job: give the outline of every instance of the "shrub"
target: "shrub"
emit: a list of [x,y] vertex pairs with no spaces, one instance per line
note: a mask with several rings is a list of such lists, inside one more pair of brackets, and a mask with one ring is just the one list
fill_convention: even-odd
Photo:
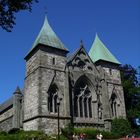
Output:
[[128,120],[121,118],[115,118],[112,122],[112,127],[111,132],[121,137],[128,135],[131,131],[131,126]]
[[3,131],[0,131],[0,136],[4,136],[7,135],[7,132]]
[[96,139],[96,135],[100,133],[102,133],[104,139],[114,139],[119,138],[118,135],[117,135],[113,133],[108,131],[100,130],[93,128],[76,128],[74,129],[75,133],[80,134],[81,133],[85,133],[87,138],[90,139]]
[[72,125],[70,124],[68,124],[65,128],[61,130],[63,135],[66,137],[70,138],[73,134],[74,133],[74,129]]
[[64,135],[60,135],[60,140],[68,140]]
[[118,139],[119,137],[120,136],[116,134],[108,131],[103,131],[101,132],[103,136],[103,139]]
[[15,131],[17,130],[11,130],[13,131],[9,131],[11,132],[5,135],[0,134],[2,135],[0,135],[0,140],[32,140],[34,137],[34,140],[49,140],[49,138],[41,131],[27,131],[19,130]]
[[100,131],[96,129],[92,128],[74,128],[74,132],[79,135],[81,133],[85,133],[87,138],[89,139],[92,138],[96,138],[96,136]]
[[19,133],[17,132],[21,129],[17,128],[13,128],[11,129],[10,129],[8,133],[11,134]]

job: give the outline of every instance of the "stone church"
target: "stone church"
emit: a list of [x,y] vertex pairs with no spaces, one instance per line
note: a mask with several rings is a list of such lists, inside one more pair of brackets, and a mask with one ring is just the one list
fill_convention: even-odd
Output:
[[46,133],[57,133],[58,118],[59,116],[60,128],[64,128],[68,124],[70,123],[74,125],[74,127],[93,127],[98,129],[107,130],[111,130],[111,123],[112,119],[117,117],[121,117],[125,118],[126,116],[124,100],[123,89],[121,82],[120,72],[119,67],[120,63],[111,53],[102,42],[97,34],[89,52],[86,51],[82,41],[81,42],[78,49],[73,53],[68,55],[68,50],[57,36],[51,27],[46,16],[46,18],[39,34],[32,47],[29,51],[25,57],[26,65],[25,86],[21,91],[18,86],[11,98],[0,105],[0,130],[8,131],[13,128],[18,128],[26,130],[42,130]]

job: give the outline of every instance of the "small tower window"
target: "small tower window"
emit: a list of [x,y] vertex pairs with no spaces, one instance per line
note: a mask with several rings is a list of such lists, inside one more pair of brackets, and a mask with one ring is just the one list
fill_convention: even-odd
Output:
[[52,59],[52,64],[55,65],[55,58]]

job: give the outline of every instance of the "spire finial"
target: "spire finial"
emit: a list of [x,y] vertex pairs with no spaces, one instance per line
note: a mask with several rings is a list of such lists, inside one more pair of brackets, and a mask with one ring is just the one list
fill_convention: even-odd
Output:
[[83,47],[83,40],[81,40],[80,43],[80,47]]
[[14,93],[15,94],[21,94],[21,92],[19,87],[18,85]]
[[44,6],[45,15],[47,15],[48,11],[47,10],[47,6]]
[[95,36],[98,37],[98,34],[97,31]]

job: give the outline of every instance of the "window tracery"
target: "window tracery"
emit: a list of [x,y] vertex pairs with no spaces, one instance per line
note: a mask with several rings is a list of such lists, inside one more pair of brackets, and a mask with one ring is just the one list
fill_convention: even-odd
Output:
[[92,116],[92,99],[91,92],[90,92],[88,84],[85,82],[87,81],[81,80],[75,88],[74,93],[74,116],[76,117],[80,117],[91,118]]
[[54,84],[55,85],[51,85],[48,91],[48,111],[51,113],[57,113],[58,112],[57,107],[58,91],[58,89],[56,85]]

